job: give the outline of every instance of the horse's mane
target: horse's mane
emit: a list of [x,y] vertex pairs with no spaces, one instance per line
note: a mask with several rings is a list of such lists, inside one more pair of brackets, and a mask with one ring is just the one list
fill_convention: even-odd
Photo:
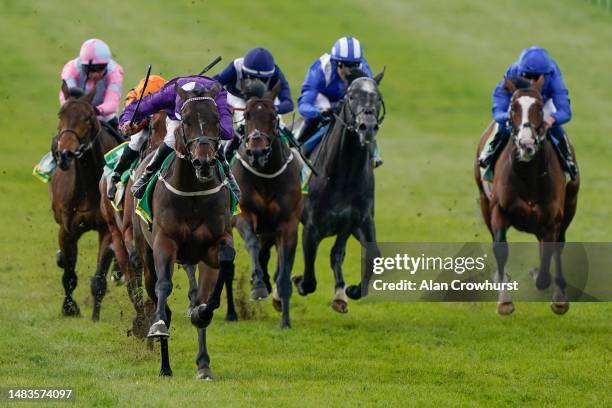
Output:
[[84,96],[84,94],[85,94],[83,89],[79,87],[72,87],[68,89],[68,97],[80,98]]
[[359,68],[354,68],[347,74],[346,78],[349,86],[355,80],[359,78],[366,77],[368,77],[368,74],[364,71]]

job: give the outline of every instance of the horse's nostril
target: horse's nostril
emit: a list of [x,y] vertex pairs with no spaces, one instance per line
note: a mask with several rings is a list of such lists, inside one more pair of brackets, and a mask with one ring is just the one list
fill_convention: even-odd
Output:
[[379,125],[377,124],[375,124],[373,128],[375,130],[373,131],[378,131],[379,129]]
[[247,149],[246,151],[247,155],[251,156],[252,155],[252,151],[251,149]]
[[360,125],[359,123],[358,129],[361,131],[366,131],[367,129],[367,128],[366,124],[362,123]]
[[193,162],[192,161],[194,167],[198,168],[202,167],[202,162],[198,159],[194,159]]

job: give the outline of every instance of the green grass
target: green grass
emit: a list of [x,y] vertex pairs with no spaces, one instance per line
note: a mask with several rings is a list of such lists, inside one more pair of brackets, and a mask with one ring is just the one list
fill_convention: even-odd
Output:
[[[80,281],[76,293],[84,318],[61,318],[61,274],[54,262],[57,228],[51,215],[47,190],[30,175],[31,167],[47,149],[56,121],[59,72],[84,39],[97,36],[107,40],[126,72],[125,90],[142,77],[149,62],[166,77],[197,72],[219,53],[226,63],[259,43],[270,48],[289,79],[296,99],[307,66],[341,36],[350,33],[360,38],[375,72],[388,66],[382,86],[389,112],[379,138],[385,163],[377,172],[377,224],[379,241],[489,241],[476,204],[476,189],[471,175],[475,145],[490,116],[490,92],[523,47],[536,43],[547,47],[560,65],[571,93],[574,119],[567,127],[581,164],[582,180],[578,212],[567,236],[570,241],[608,241],[612,230],[609,220],[612,121],[609,114],[612,13],[588,1],[560,1],[472,2],[467,0],[410,2],[350,0],[327,2],[214,2],[210,1],[92,2],[0,0],[0,295],[0,386],[75,387],[78,406],[256,405],[295,406],[389,405],[461,406],[466,405],[611,406],[612,329],[610,304],[574,304],[566,317],[554,316],[545,303],[519,303],[514,317],[496,317],[493,304],[351,303],[349,315],[336,315],[329,307],[333,285],[328,256],[331,241],[324,241],[317,264],[319,292],[306,298],[292,297],[293,330],[280,332],[278,317],[267,300],[255,306],[257,319],[231,324],[223,323],[224,307],[218,312],[208,332],[215,383],[195,382],[196,332],[184,316],[187,284],[183,273],[178,270],[170,303],[175,312],[169,345],[175,377],[160,380],[158,352],[147,351],[143,343],[126,335],[133,313],[124,287],[112,287],[104,301],[100,323],[92,324],[89,279],[94,269],[96,237],[89,233],[82,241],[78,266]],[[351,241],[344,265],[350,283],[359,279],[359,247]],[[247,274],[248,260],[240,242],[237,271]],[[510,240],[534,240],[528,236],[512,232]],[[294,272],[301,273],[303,261],[298,253]]]

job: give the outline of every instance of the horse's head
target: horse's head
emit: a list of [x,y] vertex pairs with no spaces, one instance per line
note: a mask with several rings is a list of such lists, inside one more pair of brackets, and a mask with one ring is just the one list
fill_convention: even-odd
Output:
[[68,88],[67,84],[63,81],[61,89],[66,101],[62,106],[58,114],[59,119],[57,141],[56,160],[62,170],[67,170],[72,159],[81,157],[86,151],[90,149],[101,129],[93,105],[91,104],[96,92],[95,88],[86,96],[80,88]]
[[526,162],[532,160],[540,148],[545,138],[543,107],[543,100],[540,92],[545,78],[541,75],[538,80],[533,83],[522,79],[510,80],[505,80],[505,86],[507,90],[513,93],[509,107],[509,118],[512,128],[512,132],[513,142],[516,148],[518,161]]
[[197,179],[203,182],[210,181],[215,174],[213,170],[216,164],[216,154],[219,142],[220,119],[215,98],[220,89],[216,83],[209,89],[195,89],[187,91],[175,84],[176,90],[182,104],[180,111],[181,119],[181,125],[177,130],[180,134],[176,136],[177,144],[177,151],[190,161],[195,170]]
[[246,149],[247,159],[252,166],[261,168],[265,166],[269,158],[272,148],[273,139],[278,136],[278,115],[274,103],[274,101],[280,90],[281,85],[280,80],[272,89],[264,94],[263,97],[252,97],[247,102],[244,114],[245,121]]
[[345,100],[344,109],[348,109],[349,116],[347,117],[348,123],[359,136],[359,140],[362,146],[374,141],[377,132],[384,119],[385,113],[385,108],[383,99],[378,87],[384,75],[384,70],[373,79],[366,76],[360,76],[352,80],[347,89]]

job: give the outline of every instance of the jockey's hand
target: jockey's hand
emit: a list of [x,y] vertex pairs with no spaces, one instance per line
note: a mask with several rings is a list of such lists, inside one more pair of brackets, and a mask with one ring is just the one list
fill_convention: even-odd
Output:
[[141,122],[137,124],[132,124],[129,122],[127,122],[119,126],[120,131],[126,136],[130,136],[136,133],[144,127],[145,126],[141,126],[144,121]]
[[97,116],[101,116],[101,113],[97,106],[95,106],[93,107],[95,112]]
[[334,113],[334,109],[333,108],[329,108],[322,111],[321,110],[321,115],[324,119],[328,119],[332,117],[333,117]]
[[555,118],[551,116],[546,116],[544,119],[544,130],[548,130],[551,126],[552,127],[555,122]]

